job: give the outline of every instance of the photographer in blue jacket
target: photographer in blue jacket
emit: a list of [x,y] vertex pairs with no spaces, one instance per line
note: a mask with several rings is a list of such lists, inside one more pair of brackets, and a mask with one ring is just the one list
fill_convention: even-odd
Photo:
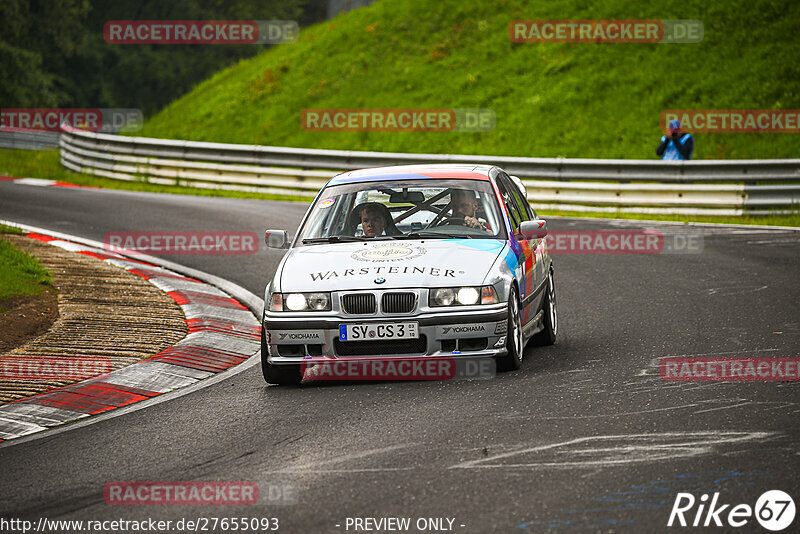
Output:
[[681,132],[681,123],[676,119],[669,122],[669,135],[662,136],[660,145],[656,149],[657,155],[662,157],[662,160],[690,160],[692,156],[694,145],[694,141],[691,134]]

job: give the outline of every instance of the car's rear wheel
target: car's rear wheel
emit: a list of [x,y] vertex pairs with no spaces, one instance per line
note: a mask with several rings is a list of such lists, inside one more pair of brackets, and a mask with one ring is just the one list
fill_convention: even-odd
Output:
[[540,346],[551,345],[555,343],[558,330],[558,320],[553,272],[550,271],[548,277],[548,284],[543,305],[543,330],[533,336],[532,341],[534,344]]
[[299,385],[303,377],[299,364],[285,365],[274,365],[268,362],[268,349],[266,341],[265,331],[262,325],[261,340],[261,355],[262,371],[265,381],[270,384],[283,385]]
[[522,362],[524,346],[523,345],[523,337],[519,301],[516,289],[512,284],[510,292],[508,304],[508,323],[506,343],[507,354],[497,358],[497,367],[499,371],[512,371],[520,368]]

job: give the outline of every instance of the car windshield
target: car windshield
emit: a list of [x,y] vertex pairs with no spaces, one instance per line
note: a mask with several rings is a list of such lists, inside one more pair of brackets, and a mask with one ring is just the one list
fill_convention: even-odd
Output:
[[488,181],[456,179],[452,180],[439,180],[422,179],[405,181],[379,181],[327,186],[318,198],[299,233],[298,244],[308,245],[318,243],[347,241],[437,238],[506,239],[506,231],[494,193]]

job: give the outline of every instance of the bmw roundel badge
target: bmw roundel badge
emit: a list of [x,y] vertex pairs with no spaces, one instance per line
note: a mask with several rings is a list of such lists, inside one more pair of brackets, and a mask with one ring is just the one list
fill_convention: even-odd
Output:
[[386,280],[386,279],[382,277],[378,277],[373,281],[377,284],[383,284]]

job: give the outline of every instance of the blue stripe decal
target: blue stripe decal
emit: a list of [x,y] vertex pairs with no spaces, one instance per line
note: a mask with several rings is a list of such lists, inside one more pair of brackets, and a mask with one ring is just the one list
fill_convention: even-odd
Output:
[[336,177],[329,182],[329,185],[337,185],[351,183],[355,183],[375,181],[414,180],[427,180],[440,179],[413,173],[405,174],[383,173],[377,170],[374,174],[370,174],[353,176],[348,176]]
[[497,239],[447,239],[446,242],[453,243],[472,249],[489,252],[495,254],[499,253],[505,245],[504,241]]
[[518,258],[510,248],[505,251],[506,253],[504,259],[506,264],[512,273],[516,274],[516,269],[519,264]]
[[527,282],[522,267],[525,261],[524,252],[520,244],[512,238],[509,242],[509,252],[515,263],[512,270],[520,288],[520,296],[523,297],[527,294]]

